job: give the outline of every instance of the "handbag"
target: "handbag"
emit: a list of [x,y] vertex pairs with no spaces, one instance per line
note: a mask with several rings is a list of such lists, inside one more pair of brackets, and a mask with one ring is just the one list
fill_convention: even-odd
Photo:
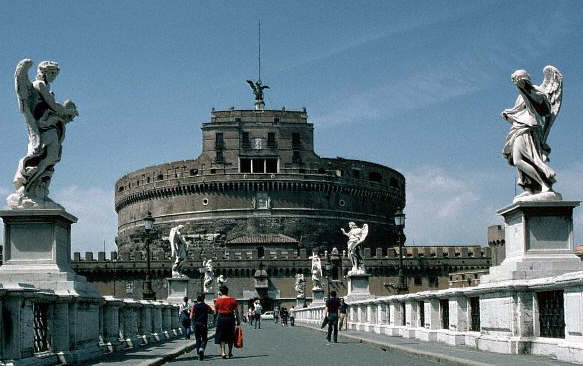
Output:
[[322,330],[329,322],[329,319],[327,315],[326,317],[324,317],[321,327]]
[[243,335],[242,328],[240,327],[236,327],[235,332],[234,346],[237,348],[242,348],[243,346]]

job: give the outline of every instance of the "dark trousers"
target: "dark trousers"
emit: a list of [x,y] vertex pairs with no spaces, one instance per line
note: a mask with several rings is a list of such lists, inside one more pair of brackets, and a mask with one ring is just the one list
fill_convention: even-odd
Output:
[[290,324],[291,326],[295,326],[295,319],[294,317],[290,317]]
[[328,326],[327,340],[330,341],[331,339],[332,331],[334,332],[333,335],[334,339],[333,337],[334,342],[337,342],[338,330],[338,313],[329,313],[328,316],[329,321]]
[[191,323],[189,319],[187,320],[183,320],[182,323],[183,331],[186,339],[190,339],[191,329]]
[[249,316],[249,320],[251,327],[253,324],[253,322],[255,318],[255,314],[253,314]]
[[257,314],[255,316],[255,329],[259,328],[260,330],[261,328],[261,315]]
[[194,330],[196,342],[196,346],[195,346],[197,350],[204,350],[206,347],[207,342],[208,338],[208,328],[206,324],[195,322],[194,325]]

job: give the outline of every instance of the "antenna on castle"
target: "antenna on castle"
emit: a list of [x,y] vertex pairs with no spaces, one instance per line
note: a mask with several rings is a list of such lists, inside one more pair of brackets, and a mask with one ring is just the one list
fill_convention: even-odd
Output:
[[251,80],[247,80],[247,82],[251,88],[255,97],[255,110],[264,110],[265,103],[264,100],[264,94],[263,89],[269,89],[269,86],[262,84],[261,77],[261,23],[259,18],[258,25],[258,79],[255,83]]
[[261,22],[259,18],[258,23],[258,81],[260,84],[261,80]]

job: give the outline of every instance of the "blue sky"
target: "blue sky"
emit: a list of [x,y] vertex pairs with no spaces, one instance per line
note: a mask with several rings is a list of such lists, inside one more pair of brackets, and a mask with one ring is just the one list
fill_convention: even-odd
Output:
[[[157,163],[197,157],[201,149],[200,124],[208,120],[211,108],[252,108],[252,97],[245,80],[257,77],[257,20],[262,20],[262,79],[271,87],[266,96],[267,108],[298,109],[305,106],[315,127],[315,142],[319,156],[353,158],[381,163],[402,171],[407,179],[407,235],[409,245],[486,243],[486,226],[502,222],[495,211],[511,202],[514,192],[514,171],[500,154],[508,126],[497,114],[513,105],[516,95],[509,76],[517,68],[527,69],[536,83],[540,82],[544,65],[555,64],[565,75],[563,108],[548,140],[552,147],[551,164],[558,174],[555,188],[567,199],[583,199],[583,130],[580,125],[583,112],[583,2],[573,1],[436,1],[398,2],[311,1],[299,2],[248,1],[244,2],[146,1],[57,2],[5,1],[0,18],[0,119],[1,123],[0,198],[2,203],[13,188],[11,183],[17,162],[27,150],[23,116],[19,115],[13,85],[14,66],[25,56],[37,62],[48,59],[60,62],[61,73],[52,87],[59,100],[72,99],[80,109],[80,117],[68,127],[62,160],[56,169],[50,194],[80,219],[73,227],[73,251],[100,250],[113,250],[117,219],[113,207],[113,182],[127,172]],[[576,242],[583,242],[583,215],[576,211]]]

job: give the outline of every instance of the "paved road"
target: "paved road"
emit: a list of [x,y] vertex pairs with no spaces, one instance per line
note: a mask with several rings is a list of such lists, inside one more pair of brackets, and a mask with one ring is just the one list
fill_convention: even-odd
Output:
[[[369,366],[384,365],[413,366],[437,366],[439,363],[418,358],[407,354],[396,352],[386,352],[378,348],[340,337],[339,343],[327,345],[325,334],[301,327],[289,327],[283,328],[270,322],[266,321],[262,323],[263,329],[255,331],[244,324],[244,349],[234,349],[234,359],[221,359],[218,347],[212,340],[208,346],[204,363],[210,363],[219,365],[256,366],[268,365],[281,366],[300,366],[323,365],[346,366],[365,365]],[[167,363],[167,365],[178,366],[192,365],[201,362],[193,351]]]

